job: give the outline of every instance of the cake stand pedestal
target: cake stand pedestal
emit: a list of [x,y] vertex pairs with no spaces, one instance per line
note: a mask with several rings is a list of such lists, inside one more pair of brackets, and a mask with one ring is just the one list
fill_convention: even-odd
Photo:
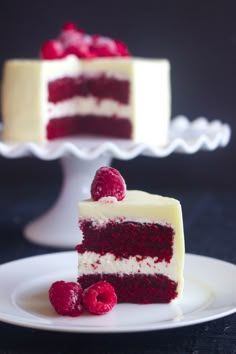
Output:
[[30,241],[38,244],[60,248],[74,248],[81,240],[81,234],[78,225],[78,201],[90,197],[90,185],[97,169],[102,166],[110,165],[112,158],[124,160],[129,160],[141,155],[163,158],[175,152],[189,154],[193,154],[200,150],[214,150],[219,147],[224,147],[229,143],[231,132],[229,125],[216,120],[210,122],[205,118],[198,118],[191,122],[185,116],[179,116],[171,121],[169,136],[169,141],[167,145],[163,147],[159,147],[148,143],[136,143],[130,140],[94,138],[85,137],[66,139],[60,139],[56,141],[43,144],[26,143],[12,144],[0,141],[0,154],[8,158],[18,158],[30,155],[45,160],[52,160],[60,158],[63,171],[63,182],[61,192],[54,206],[42,216],[26,225],[23,231],[25,237]]
[[93,160],[82,160],[72,155],[61,157],[61,163],[63,174],[63,181],[61,193],[55,204],[50,210],[34,221],[30,223],[25,227],[23,232],[26,238],[32,242],[48,246],[65,247],[74,248],[81,240],[82,235],[78,226],[78,203],[79,201],[90,197],[90,186],[97,169],[102,166],[109,166],[111,162],[112,157],[108,155],[102,155]]

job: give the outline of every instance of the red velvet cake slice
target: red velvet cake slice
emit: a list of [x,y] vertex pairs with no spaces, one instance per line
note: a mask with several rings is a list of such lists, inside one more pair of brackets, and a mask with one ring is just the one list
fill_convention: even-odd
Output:
[[135,191],[127,191],[124,198],[120,200],[111,193],[97,200],[89,199],[81,202],[79,206],[79,222],[83,235],[82,243],[76,247],[79,254],[79,274],[78,281],[84,289],[100,280],[106,280],[114,287],[118,298],[118,302],[141,303],[167,303],[180,297],[183,289],[184,243],[184,238],[181,205],[177,200],[134,190]]

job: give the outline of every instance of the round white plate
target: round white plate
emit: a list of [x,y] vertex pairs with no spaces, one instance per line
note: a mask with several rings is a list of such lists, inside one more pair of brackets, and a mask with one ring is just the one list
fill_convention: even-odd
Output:
[[198,152],[200,150],[214,150],[220,147],[224,147],[230,142],[231,130],[229,125],[218,120],[208,121],[205,117],[200,117],[190,122],[186,116],[177,116],[171,120],[169,132],[169,140],[167,144],[161,147],[147,142],[143,143],[135,142],[131,140],[123,139],[105,139],[101,137],[78,137],[62,139],[58,139],[54,141],[43,144],[39,144],[27,142],[25,143],[12,143],[0,142],[0,154],[8,158],[15,158],[27,155],[33,155],[41,159],[50,160],[60,158],[69,154],[81,159],[88,160],[93,160],[105,153],[112,157],[124,160],[128,160],[136,157],[140,155],[156,157],[165,157],[175,152],[190,154]]
[[0,320],[7,323],[43,330],[84,333],[133,332],[166,329],[191,325],[219,318],[236,312],[236,266],[219,260],[190,254],[186,254],[185,273],[185,285],[183,297],[181,301],[168,304],[137,305],[133,304],[119,304],[108,314],[100,316],[92,315],[85,312],[78,318],[58,316],[48,301],[48,290],[52,282],[59,280],[76,280],[77,274],[78,254],[74,251],[69,252],[61,252],[45,255],[32,257],[0,265],[0,282],[1,286],[0,299]]

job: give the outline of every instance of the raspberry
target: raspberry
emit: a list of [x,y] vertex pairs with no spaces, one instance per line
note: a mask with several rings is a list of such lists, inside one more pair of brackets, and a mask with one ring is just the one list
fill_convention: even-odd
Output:
[[49,299],[56,312],[61,315],[66,316],[70,316],[75,317],[79,316],[82,312],[82,305],[81,303],[83,290],[79,284],[74,282],[56,281],[51,286],[49,290]]
[[91,54],[87,45],[83,43],[82,42],[79,46],[73,45],[69,46],[65,51],[66,55],[70,54],[74,54],[75,55],[79,58],[92,58]]
[[41,53],[40,51],[41,58],[50,60],[55,59],[59,59],[63,57],[64,55],[64,50],[62,44],[59,40],[49,40],[44,43],[41,48]]
[[65,30],[67,31],[62,31],[59,37],[59,41],[61,41],[63,47],[66,49],[71,46],[74,46],[79,47],[80,44],[82,40],[83,35],[77,31],[69,30]]
[[75,45],[70,45],[72,46],[68,46],[65,50],[65,54],[66,56],[69,55],[74,54],[72,55],[77,55],[78,51],[78,47]]
[[96,201],[104,197],[110,197],[108,196],[114,197],[119,201],[124,199],[126,192],[126,184],[123,178],[119,172],[119,171],[111,167],[104,166],[104,167],[99,168],[96,173],[93,181],[91,185],[91,193],[92,199]]
[[115,43],[118,54],[118,55],[126,57],[129,57],[130,55],[130,54],[125,44],[119,40],[115,39],[114,41]]
[[76,23],[71,21],[64,24],[62,27],[58,37],[56,39],[45,42],[42,46],[40,53],[42,59],[46,59],[51,60],[56,59],[60,59],[72,54],[79,58],[90,59],[97,57],[125,57],[130,56],[127,48],[125,44],[119,40],[106,37],[99,35],[91,35],[84,33],[84,31],[76,26]]
[[72,30],[76,30],[77,28],[76,23],[72,21],[70,22],[65,23],[62,27],[62,31]]
[[84,290],[82,297],[84,306],[86,307],[88,311],[92,313],[97,315],[101,315],[106,313],[110,311],[116,305],[117,301],[117,297],[115,292],[114,289],[111,284],[105,281],[100,281],[90,286],[90,287]]
[[97,35],[95,35],[91,38],[93,39],[92,47],[98,57],[111,57],[116,55],[116,47],[115,43],[112,39],[105,37]]

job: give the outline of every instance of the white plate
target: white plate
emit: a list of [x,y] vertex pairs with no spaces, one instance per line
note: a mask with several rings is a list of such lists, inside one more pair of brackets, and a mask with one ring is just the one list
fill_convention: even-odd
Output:
[[200,117],[190,122],[186,116],[177,116],[171,120],[168,143],[164,146],[160,147],[150,143],[140,143],[125,139],[105,139],[101,137],[86,137],[59,139],[43,144],[29,143],[12,143],[0,142],[0,154],[8,158],[15,158],[27,155],[33,155],[41,159],[48,160],[56,159],[69,154],[85,160],[93,160],[105,153],[115,158],[126,160],[134,158],[140,155],[156,157],[165,157],[175,152],[179,152],[189,154],[195,153],[201,150],[214,150],[219,147],[224,147],[230,142],[231,130],[229,125],[218,120],[214,120],[208,121],[205,117]]
[[55,331],[84,333],[133,332],[166,329],[191,325],[219,318],[236,312],[236,266],[219,260],[190,254],[186,254],[185,275],[185,286],[182,301],[169,304],[138,305],[132,304],[119,304],[108,314],[101,316],[97,316],[86,313],[79,317],[75,318],[59,316],[54,311],[49,302],[47,293],[51,283],[57,280],[75,280],[77,276],[78,257],[76,251],[70,252],[61,252],[45,255],[32,257],[0,265],[0,282],[1,286],[0,299],[0,320],[7,323],[38,329]]

